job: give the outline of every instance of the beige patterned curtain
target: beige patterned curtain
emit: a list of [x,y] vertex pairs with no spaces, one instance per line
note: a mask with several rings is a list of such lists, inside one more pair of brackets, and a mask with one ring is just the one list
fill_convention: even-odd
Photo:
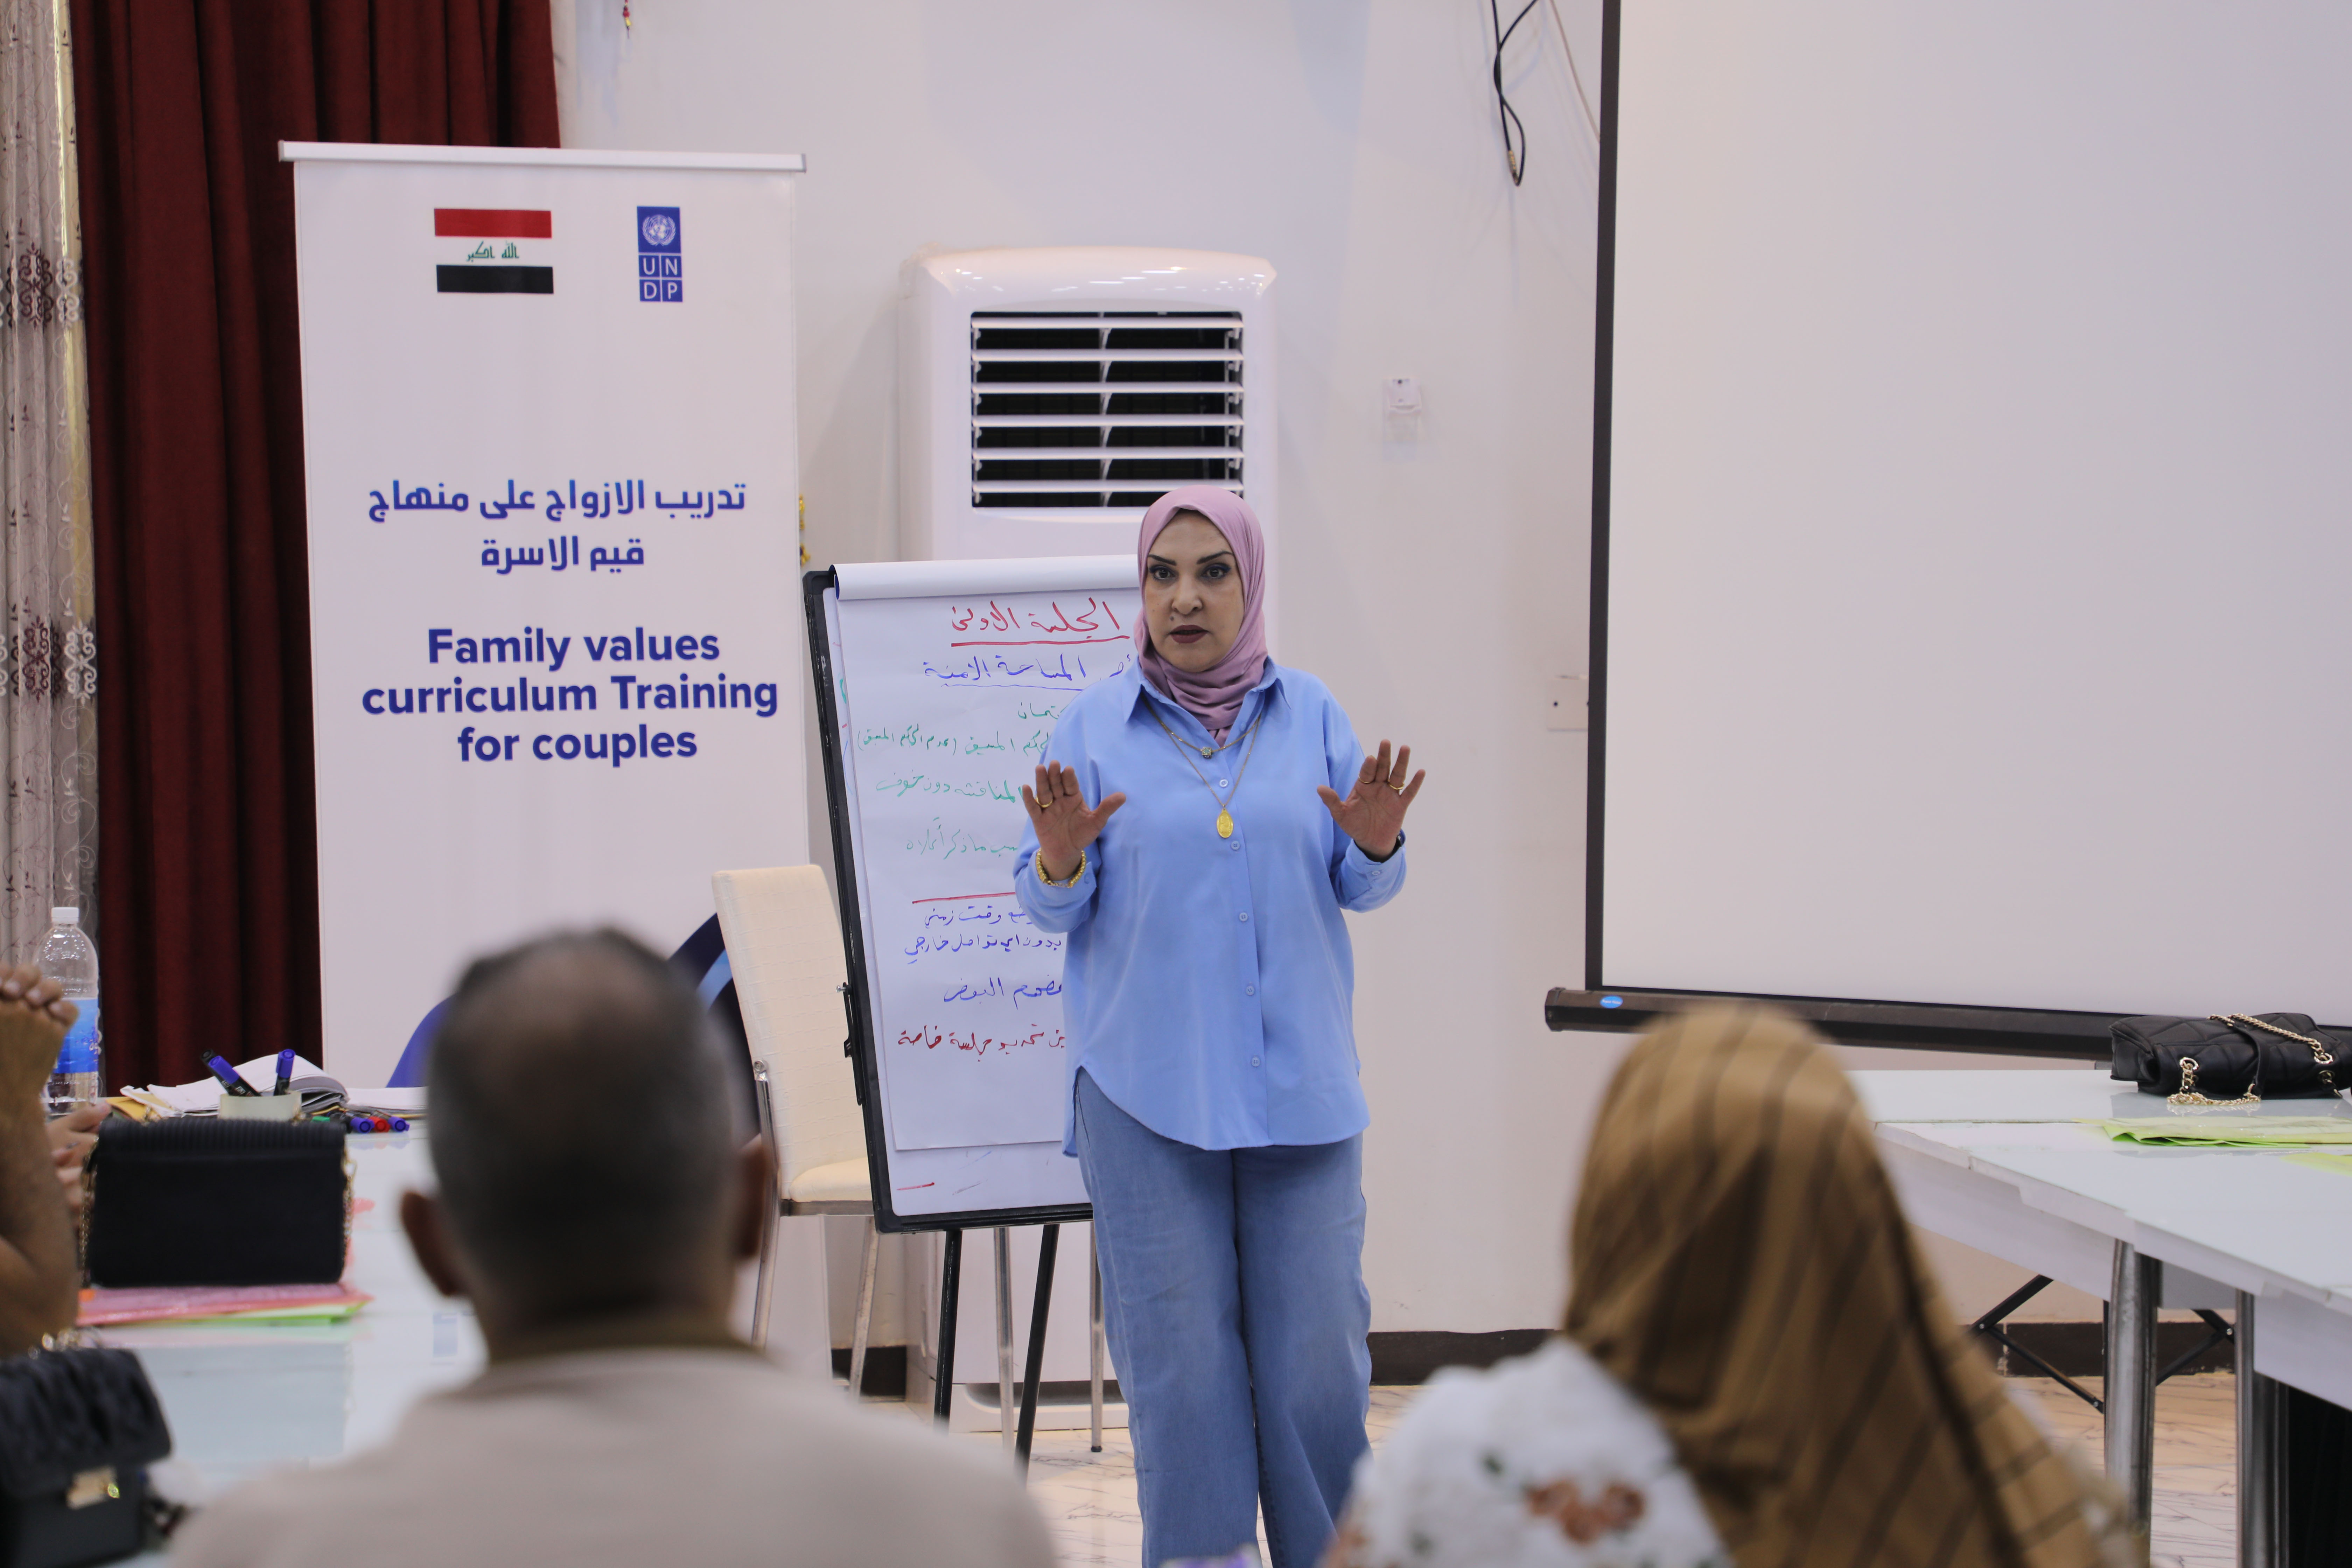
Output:
[[0,727],[5,741],[5,801],[0,817],[0,954],[20,961],[39,943],[52,904],[80,905],[86,927],[95,919],[97,812],[96,662],[88,408],[81,308],[81,263],[67,0],[0,0],[0,506],[5,506],[0,566],[6,591],[5,657],[0,663]]

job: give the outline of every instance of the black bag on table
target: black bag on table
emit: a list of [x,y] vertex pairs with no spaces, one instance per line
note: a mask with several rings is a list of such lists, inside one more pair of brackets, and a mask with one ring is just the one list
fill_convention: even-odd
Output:
[[2218,1103],[2269,1098],[2325,1097],[2352,1085],[2352,1062],[2339,1062],[2346,1046],[2317,1028],[2310,1016],[2290,1013],[2216,1015],[2204,1017],[2147,1016],[2121,1018],[2111,1026],[2112,1078],[2135,1082],[2142,1091],[2179,1098],[2185,1103]]
[[0,1361],[0,1568],[73,1568],[130,1556],[147,1545],[147,1466],[170,1455],[172,1443],[158,1398],[135,1354],[120,1349],[46,1349]]
[[178,1118],[144,1125],[115,1118],[103,1124],[88,1159],[84,1269],[89,1284],[103,1287],[244,1286],[334,1283],[344,1272],[349,1236],[349,1188],[343,1129],[330,1123]]

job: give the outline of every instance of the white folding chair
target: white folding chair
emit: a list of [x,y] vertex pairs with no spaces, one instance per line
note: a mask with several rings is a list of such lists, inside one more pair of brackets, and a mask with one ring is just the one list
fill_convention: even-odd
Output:
[[[713,878],[714,896],[751,1052],[762,1134],[775,1161],[777,1215],[845,1215],[866,1219],[848,1383],[852,1400],[858,1398],[870,1334],[877,1247],[861,1110],[856,1101],[853,1065],[846,1059],[845,960],[835,908],[821,872],[812,865],[718,872]],[[763,1231],[753,1320],[752,1342],[764,1347],[775,1280],[775,1226]]]

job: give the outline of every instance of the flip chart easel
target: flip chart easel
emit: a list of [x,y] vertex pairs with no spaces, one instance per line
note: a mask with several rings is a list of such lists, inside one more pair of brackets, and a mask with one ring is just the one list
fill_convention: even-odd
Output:
[[[1058,1225],[1092,1217],[1076,1163],[1060,1152],[1067,1079],[1060,996],[1062,938],[1035,929],[1011,895],[1024,815],[1018,799],[1070,698],[1128,667],[1138,600],[1131,558],[1112,556],[852,564],[805,574],[803,588],[850,992],[851,1056],[864,1116],[877,1229],[945,1232],[935,1405],[943,1420],[950,1394],[963,1230],[979,1227],[1004,1227],[1045,1226],[1024,1388],[1019,1450],[1026,1458]],[[1011,1385],[1010,1342],[999,1322],[1001,1387]],[[997,1295],[1002,1320],[1010,1292],[1000,1270]]]

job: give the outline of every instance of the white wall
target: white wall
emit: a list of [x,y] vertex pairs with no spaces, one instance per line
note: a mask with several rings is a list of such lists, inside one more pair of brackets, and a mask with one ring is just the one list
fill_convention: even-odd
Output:
[[[611,3],[558,3],[568,146],[803,152],[798,265],[803,468],[812,560],[890,559],[896,552],[894,299],[900,263],[919,247],[1155,243],[1265,255],[1279,270],[1284,652],[1330,682],[1366,740],[1408,739],[1433,776],[1411,822],[1412,881],[1396,905],[1357,921],[1358,1030],[1374,1123],[1367,1142],[1374,1328],[1475,1331],[1548,1324],[1559,1315],[1567,1206],[1593,1103],[1624,1043],[1545,1030],[1544,989],[1580,979],[1584,738],[1545,729],[1546,679],[1585,672],[1595,150],[1547,8],[1515,38],[1507,82],[1532,144],[1525,184],[1515,190],[1503,169],[1482,7],[1465,0],[1013,0],[852,5],[747,0],[646,0],[625,43]],[[1378,381],[1417,374],[1428,405],[1417,440],[1384,441]],[[1598,0],[1559,0],[1588,92],[1598,94]],[[893,1266],[885,1270],[885,1343],[894,1338]]]

